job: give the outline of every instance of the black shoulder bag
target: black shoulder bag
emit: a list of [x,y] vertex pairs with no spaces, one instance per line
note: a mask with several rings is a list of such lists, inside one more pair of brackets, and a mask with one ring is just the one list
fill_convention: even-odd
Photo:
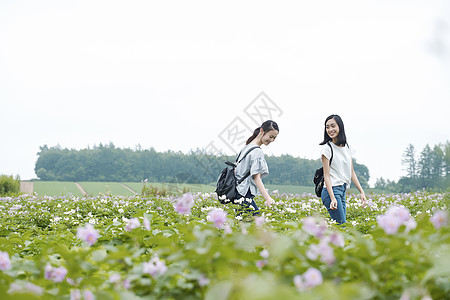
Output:
[[[313,181],[315,185],[315,192],[316,196],[321,197],[322,190],[324,185],[324,180],[323,167],[316,169]],[[330,166],[333,158],[333,150],[331,145],[330,145],[328,141],[327,143],[330,147],[331,151]]]

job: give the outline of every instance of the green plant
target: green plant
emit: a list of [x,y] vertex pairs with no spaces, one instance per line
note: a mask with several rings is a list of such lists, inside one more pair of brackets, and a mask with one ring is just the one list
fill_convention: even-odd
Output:
[[[369,206],[362,210],[358,195],[348,195],[348,222],[344,227],[333,224],[319,198],[308,195],[271,195],[277,203],[270,209],[264,208],[262,196],[255,199],[264,215],[247,221],[237,220],[234,205],[221,205],[213,194],[194,194],[189,213],[177,213],[176,206],[184,198],[134,195],[129,197],[104,195],[86,197],[68,196],[53,197],[30,195],[3,198],[0,204],[0,299],[74,299],[78,293],[94,294],[97,299],[349,299],[421,299],[428,296],[434,299],[444,299],[450,292],[450,228],[447,224],[449,195],[422,191],[406,194],[369,195]],[[411,223],[401,225],[395,233],[387,233],[377,220],[393,206],[408,209]],[[315,270],[320,277],[313,287],[308,281],[307,270]],[[226,213],[225,223],[219,224],[213,218],[212,211]],[[59,282],[49,271],[57,268],[63,271]],[[90,240],[81,234],[80,227],[95,238]]]
[[1,175],[0,178],[0,196],[11,196],[16,195],[20,193],[20,177],[17,175],[14,179],[12,175],[9,176],[5,175]]

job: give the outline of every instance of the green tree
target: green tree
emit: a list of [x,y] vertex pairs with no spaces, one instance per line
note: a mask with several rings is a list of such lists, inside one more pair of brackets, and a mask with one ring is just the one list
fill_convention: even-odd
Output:
[[446,189],[450,189],[450,142],[448,141],[447,141],[443,148],[444,148],[444,176],[443,174],[444,179],[443,188]]
[[382,177],[376,179],[375,186],[373,186],[377,189],[385,189],[386,187],[386,182],[384,178]]
[[411,144],[410,143],[403,154],[403,157],[402,162],[404,169],[407,172],[406,177],[413,179],[413,181],[415,181],[417,177],[417,171],[418,173],[417,166],[417,162],[415,156],[415,147]]
[[418,166],[419,166],[419,170],[420,188],[429,188],[433,186],[432,181],[432,169],[433,159],[431,147],[430,147],[428,143],[422,151],[420,155]]
[[356,174],[360,183],[363,188],[368,188],[369,186],[368,182],[370,178],[369,170],[368,169],[365,165],[359,164],[357,163],[355,159],[353,159],[353,167]]

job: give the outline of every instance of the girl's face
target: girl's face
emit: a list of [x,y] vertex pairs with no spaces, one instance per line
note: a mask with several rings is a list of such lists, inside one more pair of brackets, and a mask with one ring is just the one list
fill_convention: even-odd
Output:
[[328,120],[325,125],[325,128],[328,135],[332,140],[333,142],[337,141],[337,138],[339,134],[339,127],[335,120],[333,118],[329,120]]
[[[262,134],[261,140],[262,144],[266,145],[266,146],[268,145],[275,140],[278,134],[278,131],[273,129],[267,132]],[[261,130],[262,132],[262,129]]]

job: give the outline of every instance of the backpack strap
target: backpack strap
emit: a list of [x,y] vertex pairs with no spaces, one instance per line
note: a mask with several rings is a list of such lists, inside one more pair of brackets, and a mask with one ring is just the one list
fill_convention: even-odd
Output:
[[332,162],[333,156],[333,149],[330,143],[328,141],[327,143],[330,147],[332,156],[331,154],[330,165],[330,167]]
[[238,160],[240,156],[242,151],[239,154],[236,159],[236,164],[240,163],[250,152],[257,148],[261,148],[259,146],[255,146],[251,148],[245,153],[245,154],[238,162]]
[[[241,153],[239,153],[238,157],[236,159],[236,165],[240,163],[250,152],[257,148],[261,148],[259,146],[255,146],[255,147],[250,148],[240,160],[238,162],[239,157]],[[249,176],[250,176],[250,170],[246,173],[245,173],[243,177],[237,181],[237,184],[239,184],[243,181]]]

